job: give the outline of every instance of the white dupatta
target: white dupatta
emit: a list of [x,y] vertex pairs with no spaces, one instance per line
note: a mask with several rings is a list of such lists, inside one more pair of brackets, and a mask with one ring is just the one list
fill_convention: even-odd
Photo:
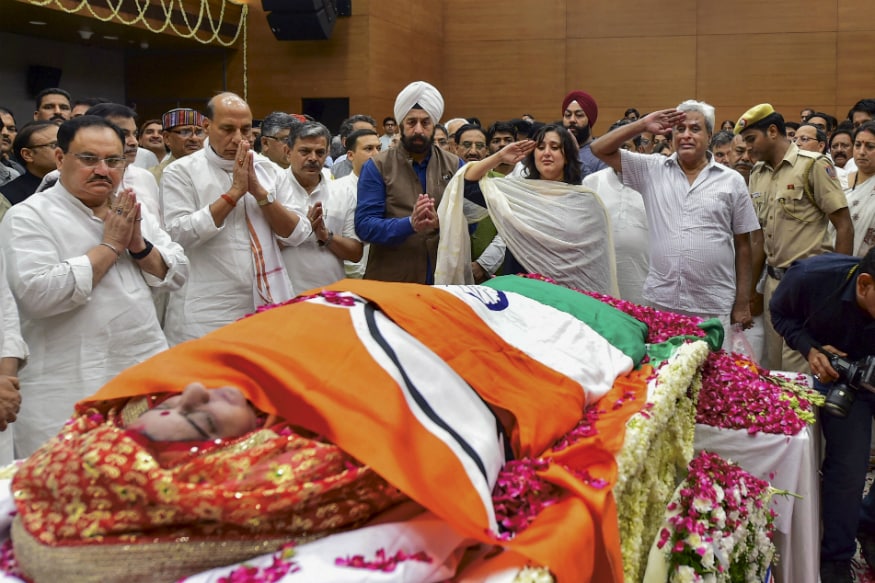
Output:
[[601,200],[595,192],[582,186],[551,181],[516,178],[483,178],[479,183],[489,210],[464,199],[464,175],[467,165],[459,170],[447,186],[437,211],[440,223],[440,235],[435,274],[435,284],[473,283],[470,266],[470,242],[467,225],[490,215],[498,232],[518,261],[528,270],[548,276],[567,286],[618,296],[615,257],[609,216]]
[[[245,214],[252,258],[253,297],[254,307],[284,302],[294,297],[291,282],[285,267],[276,237],[255,198],[248,193],[238,200],[238,206],[242,206]],[[204,148],[207,159],[233,177],[235,160],[226,160],[218,156],[206,142]],[[256,157],[254,165],[257,178],[260,184],[270,191],[276,190],[276,176],[271,176]],[[253,156],[255,152],[250,152],[247,156]]]

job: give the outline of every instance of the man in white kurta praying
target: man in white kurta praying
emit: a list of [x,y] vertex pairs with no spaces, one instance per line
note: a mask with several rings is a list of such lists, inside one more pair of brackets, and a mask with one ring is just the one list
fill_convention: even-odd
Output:
[[234,93],[221,93],[208,102],[204,124],[208,138],[203,149],[165,168],[161,184],[164,224],[173,239],[183,246],[191,262],[191,277],[183,288],[171,294],[165,318],[165,330],[170,345],[197,338],[254,311],[258,306],[289,300],[294,294],[277,244],[298,245],[312,233],[311,227],[305,216],[292,208],[287,173],[264,157],[249,151],[248,137],[252,127],[252,115],[248,104]]
[[125,169],[124,136],[119,128],[103,118],[86,115],[64,122],[59,129],[55,154],[61,179],[44,192],[36,193],[10,210],[0,225],[0,244],[6,264],[8,282],[20,309],[21,331],[31,353],[19,376],[23,404],[12,429],[16,458],[26,457],[58,432],[72,413],[74,405],[125,369],[168,348],[157,318],[150,289],[176,289],[185,283],[189,266],[180,246],[172,242],[151,214],[144,212],[135,192],[127,188],[116,194]]

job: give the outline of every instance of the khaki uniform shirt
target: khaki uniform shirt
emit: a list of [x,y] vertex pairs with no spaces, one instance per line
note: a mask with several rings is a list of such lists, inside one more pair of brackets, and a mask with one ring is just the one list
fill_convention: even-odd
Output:
[[[788,268],[794,261],[833,250],[832,237],[828,234],[829,214],[847,206],[846,199],[831,161],[825,156],[801,150],[792,143],[776,169],[762,160],[752,169],[749,182],[752,199],[763,231],[766,262],[775,268]],[[809,175],[812,196],[816,204],[805,194],[804,183],[805,174],[812,160],[814,164]]]

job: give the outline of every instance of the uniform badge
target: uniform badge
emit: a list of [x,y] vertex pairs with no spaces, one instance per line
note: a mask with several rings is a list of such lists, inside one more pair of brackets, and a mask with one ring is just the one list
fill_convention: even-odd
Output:
[[826,169],[826,173],[827,173],[829,177],[835,179],[836,177],[836,173],[833,166],[831,165],[827,165]]
[[795,190],[795,185],[793,184],[789,184],[788,186],[787,184],[786,190]]

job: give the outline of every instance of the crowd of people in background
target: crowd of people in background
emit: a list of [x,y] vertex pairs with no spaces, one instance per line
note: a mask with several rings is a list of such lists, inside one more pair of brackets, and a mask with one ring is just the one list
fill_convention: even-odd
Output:
[[[43,90],[27,123],[0,106],[0,295],[4,322],[0,366],[0,424],[12,424],[1,436],[0,462],[26,456],[57,431],[79,401],[123,369],[177,343],[199,337],[260,308],[348,277],[419,283],[480,283],[496,275],[537,271],[572,286],[679,313],[722,320],[728,344],[738,334],[747,334],[753,357],[768,368],[809,372],[806,355],[793,350],[772,327],[768,302],[793,262],[831,251],[862,257],[875,243],[875,99],[860,99],[842,120],[807,107],[796,122],[766,103],[754,106],[739,119],[717,122],[715,108],[692,99],[672,108],[642,114],[632,106],[598,138],[599,109],[595,97],[578,89],[557,100],[556,120],[535,121],[530,115],[484,123],[473,117],[444,118],[444,99],[435,86],[419,81],[399,92],[392,116],[351,115],[334,136],[320,121],[292,112],[269,112],[258,121],[244,99],[230,92],[213,96],[202,111],[177,107],[154,119],[140,120],[130,107],[95,98],[74,99],[60,87]],[[845,559],[846,550],[828,551],[824,564]]]

